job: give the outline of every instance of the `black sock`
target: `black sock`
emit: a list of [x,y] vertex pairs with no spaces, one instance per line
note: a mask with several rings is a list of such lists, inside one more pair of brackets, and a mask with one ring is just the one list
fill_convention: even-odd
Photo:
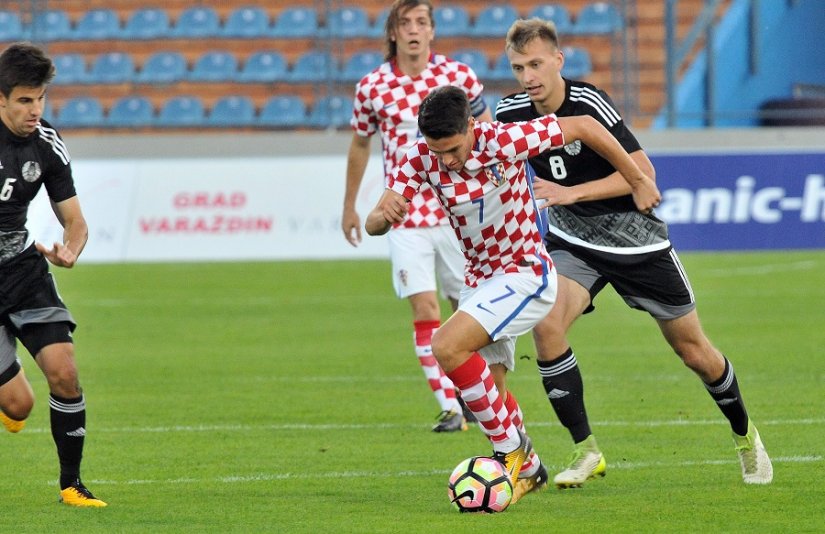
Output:
[[705,386],[721,411],[729,421],[732,429],[738,435],[743,436],[747,434],[748,424],[748,416],[740,393],[737,379],[732,366],[729,361],[725,357],[725,369],[720,379]]
[[55,442],[60,466],[60,488],[64,489],[79,480],[80,468],[85,436],[85,421],[86,417],[85,402],[83,395],[73,399],[64,399],[51,394],[49,399],[52,436]]
[[547,396],[559,420],[569,431],[575,443],[579,443],[588,437],[591,433],[584,404],[582,379],[572,347],[557,358],[551,361],[537,361],[539,369]]

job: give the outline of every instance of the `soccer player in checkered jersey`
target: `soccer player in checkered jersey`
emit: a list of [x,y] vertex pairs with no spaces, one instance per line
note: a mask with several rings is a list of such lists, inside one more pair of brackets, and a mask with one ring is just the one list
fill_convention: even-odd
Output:
[[[466,94],[459,88],[448,86],[434,89],[420,105],[418,124],[425,140],[414,145],[402,159],[377,204],[366,219],[365,228],[371,236],[385,233],[407,215],[411,201],[426,184],[435,190],[465,255],[465,284],[460,295],[458,310],[433,334],[432,353],[459,391],[493,445],[494,456],[504,464],[516,489],[514,500],[546,483],[547,470],[535,456],[521,420],[513,422],[513,409],[507,406],[508,392],[504,378],[506,371],[514,368],[515,340],[547,316],[556,298],[556,274],[537,227],[537,212],[526,170],[526,159],[577,140],[586,142],[620,169],[632,187],[639,209],[650,210],[659,201],[659,192],[609,132],[590,116],[558,118],[552,115],[519,124],[485,123],[474,120]],[[532,456],[534,460],[521,466]]]
[[[408,148],[420,139],[416,120],[419,104],[432,88],[444,85],[458,86],[468,94],[474,115],[481,120],[490,121],[492,116],[482,97],[482,85],[468,65],[431,52],[430,45],[434,37],[433,7],[428,0],[397,0],[390,8],[385,29],[387,51],[386,62],[362,78],[356,87],[352,121],[353,135],[348,157],[342,227],[346,239],[355,247],[361,240],[361,222],[355,208],[357,196],[370,154],[370,141],[373,134],[380,133],[385,176],[389,177]],[[453,385],[440,368],[432,355],[430,338],[440,325],[441,315],[437,290],[455,307],[463,281],[463,257],[448,226],[443,209],[431,189],[423,188],[413,200],[408,214],[388,236],[394,288],[399,298],[407,298],[412,310],[415,353],[441,410],[433,431],[446,432],[466,430],[465,418]]]
[[[76,324],[58,294],[48,263],[65,268],[73,267],[87,240],[88,229],[74,188],[69,155],[63,141],[54,128],[41,119],[48,85],[55,73],[54,65],[41,49],[26,43],[16,43],[5,49],[0,56],[0,215],[0,410],[0,420],[9,432],[20,432],[33,407],[34,397],[16,353],[16,338],[22,342],[44,374],[48,383],[51,431],[57,450],[60,467],[60,500],[69,505],[85,507],[104,507],[106,503],[94,497],[80,480],[80,467],[86,430],[85,398],[79,384],[71,334]],[[56,243],[50,248],[33,241],[25,226],[28,206],[41,187],[45,188],[58,219],[64,229],[63,243]]]
[[[578,317],[593,310],[593,299],[609,283],[630,307],[646,311],[655,319],[668,343],[682,360],[700,379],[730,424],[745,483],[764,483],[772,481],[772,465],[757,431],[748,416],[732,365],[703,333],[689,280],[668,238],[667,226],[653,214],[635,211],[626,182],[615,173],[615,167],[586,145],[571,142],[563,148],[530,159],[539,178],[534,185],[536,195],[548,209],[549,231],[544,237],[559,274],[559,297],[549,317],[534,330],[538,364],[548,399],[563,425],[568,429],[575,444],[571,464],[554,478],[557,488],[576,487],[605,472],[606,464],[592,434],[585,409],[582,378],[566,333]],[[501,99],[496,112],[498,121],[524,121],[551,113],[559,117],[588,114],[608,129],[649,177],[656,176],[652,164],[605,92],[590,84],[561,77],[564,58],[553,23],[537,19],[514,22],[508,33],[505,46],[514,74],[524,91]]]

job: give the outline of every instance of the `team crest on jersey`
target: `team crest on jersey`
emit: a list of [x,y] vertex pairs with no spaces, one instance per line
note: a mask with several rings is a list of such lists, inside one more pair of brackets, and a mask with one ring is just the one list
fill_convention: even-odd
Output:
[[501,186],[506,180],[505,172],[505,168],[503,163],[500,162],[495,165],[484,168],[485,175],[493,184],[497,186]]
[[22,168],[22,176],[26,182],[33,182],[37,180],[41,175],[41,170],[38,162],[34,161],[27,161]]
[[408,278],[408,273],[405,269],[401,269],[398,273],[399,279],[402,285],[406,287],[407,286]]
[[563,147],[564,149],[569,155],[574,156],[578,155],[581,151],[581,140],[577,140],[572,143],[568,144]]

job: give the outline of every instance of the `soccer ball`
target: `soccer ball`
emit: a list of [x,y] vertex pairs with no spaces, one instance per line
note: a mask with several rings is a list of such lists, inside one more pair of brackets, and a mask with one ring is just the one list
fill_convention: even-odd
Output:
[[513,493],[513,487],[508,475],[500,462],[488,457],[472,457],[464,460],[458,464],[449,477],[448,488],[448,496],[454,508],[461,512],[494,513],[504,511],[510,503]]

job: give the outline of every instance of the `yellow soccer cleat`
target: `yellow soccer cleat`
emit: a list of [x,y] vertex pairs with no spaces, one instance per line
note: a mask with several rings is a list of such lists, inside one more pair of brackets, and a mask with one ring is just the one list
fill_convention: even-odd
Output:
[[79,507],[106,507],[107,503],[95,497],[83,484],[79,479],[74,484],[60,491],[60,502],[69,505]]
[[519,430],[520,440],[520,446],[514,450],[507,453],[494,451],[493,458],[502,464],[507,472],[513,487],[515,488],[518,482],[518,477],[524,462],[532,450],[532,445],[530,439],[523,433]]
[[8,432],[13,433],[17,433],[21,431],[25,426],[26,422],[25,420],[16,420],[9,417],[4,413],[0,410],[0,420]]
[[569,464],[566,469],[554,477],[554,483],[558,489],[579,488],[588,480],[600,477],[604,477],[606,473],[606,462],[596,443],[594,436],[591,435],[583,441],[576,445]]
[[511,500],[511,504],[515,503],[528,493],[541,490],[547,486],[548,478],[546,467],[541,463],[536,473],[532,477],[519,478],[513,489],[513,495]]

